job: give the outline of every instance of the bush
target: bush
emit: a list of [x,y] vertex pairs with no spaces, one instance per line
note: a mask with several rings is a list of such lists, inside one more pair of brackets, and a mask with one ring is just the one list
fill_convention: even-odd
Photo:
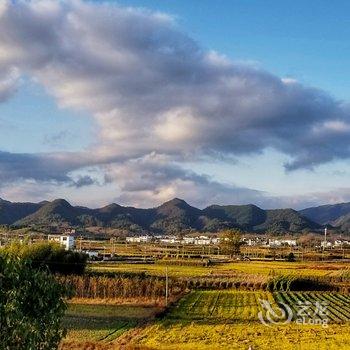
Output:
[[60,244],[49,242],[41,243],[29,245],[17,243],[14,243],[4,248],[2,252],[14,257],[20,257],[31,262],[33,268],[40,268],[49,269],[50,272],[64,274],[83,274],[85,270],[87,259],[87,255],[83,253],[71,251],[66,251]]
[[295,256],[291,251],[287,256],[286,259],[286,261],[290,262],[294,262],[296,261]]
[[330,283],[323,277],[318,278],[308,277],[303,277],[291,275],[277,275],[271,277],[267,284],[266,289],[269,291],[277,292],[278,291],[304,291],[327,290],[335,290],[336,286]]
[[33,349],[44,350],[48,350],[57,349],[59,343],[65,332],[61,327],[61,320],[66,309],[64,298],[67,294],[67,290],[55,280],[53,276],[44,271],[32,269],[31,265],[27,262],[21,259],[5,256],[0,256],[0,323],[1,327],[0,338],[0,348],[4,350],[29,350]]

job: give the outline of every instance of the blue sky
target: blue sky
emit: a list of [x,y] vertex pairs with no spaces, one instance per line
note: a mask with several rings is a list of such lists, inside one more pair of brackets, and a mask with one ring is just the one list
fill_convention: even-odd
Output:
[[[64,197],[76,204],[98,206],[112,201],[139,206],[153,206],[174,196],[183,197],[192,204],[204,206],[213,200],[219,203],[255,203],[265,207],[288,206],[299,208],[309,205],[350,200],[350,191],[348,187],[350,147],[347,142],[350,86],[349,62],[350,58],[350,3],[346,1],[207,1],[121,0],[108,2],[114,10],[104,11],[102,2],[95,1],[93,5],[78,1],[75,5],[45,2],[7,5],[0,16],[0,152],[4,152],[0,162],[0,196],[13,200],[36,200]],[[228,76],[239,80],[238,87],[217,83]],[[3,73],[5,83],[13,78],[14,88],[5,86],[2,99],[1,81]],[[186,79],[193,70],[201,78],[199,84]],[[24,13],[23,21],[15,31],[18,11]],[[151,35],[153,39],[151,51],[143,51]],[[214,108],[205,102],[211,100],[221,102]],[[34,176],[20,162],[36,169]],[[290,111],[301,99],[299,110],[304,112]],[[248,96],[244,103],[237,97],[240,93]],[[168,59],[162,50],[177,54]],[[196,94],[200,89],[204,95],[204,102]],[[213,66],[218,72],[218,79],[212,76]],[[169,94],[162,87],[166,85],[173,92]],[[90,12],[99,15],[91,21]],[[277,90],[280,78],[282,93]],[[188,76],[178,78],[184,70]],[[244,66],[243,78],[238,72]],[[216,130],[218,137],[212,134],[213,126]],[[309,86],[318,89],[310,93]],[[224,98],[226,91],[232,100]]]
[[205,0],[198,1],[154,0],[150,1],[124,0],[118,2],[130,6],[139,6],[172,14],[177,17],[178,22],[183,29],[209,49],[213,49],[225,54],[234,60],[250,61],[258,63],[264,68],[280,76],[289,76],[297,79],[307,84],[321,88],[331,93],[338,98],[348,100],[350,93],[349,65],[350,55],[350,20],[348,15],[350,11],[350,2],[338,0],[334,2],[323,0],[299,1],[285,0],[281,1],[275,0],[258,1],[248,0],[221,0],[217,1]]

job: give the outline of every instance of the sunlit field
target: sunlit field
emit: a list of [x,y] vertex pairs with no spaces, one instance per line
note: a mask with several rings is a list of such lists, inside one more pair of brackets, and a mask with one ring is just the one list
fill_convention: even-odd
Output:
[[[165,318],[148,327],[132,341],[136,344],[144,345],[152,349],[249,349],[280,349],[283,342],[283,349],[346,349],[350,347],[349,323],[350,319],[349,306],[350,299],[340,295],[325,293],[286,293],[285,295],[260,292],[232,292],[205,291],[201,292],[195,292],[185,297],[173,308]],[[258,313],[263,311],[258,299],[268,300],[276,308],[276,300],[282,299],[288,301],[292,308],[296,308],[300,300],[327,300],[329,304],[329,315],[330,323],[325,328],[321,325],[298,325],[294,320],[287,324],[271,324],[267,326],[261,324],[258,318]],[[293,317],[297,317],[295,312]]]
[[156,314],[160,312],[160,308],[135,305],[121,305],[95,304],[88,304],[74,303],[69,305],[64,321],[64,325],[68,330],[67,336],[62,344],[62,349],[79,349],[88,346],[108,345],[124,333],[154,318]]
[[349,325],[332,325],[327,328],[322,328],[319,326],[306,326],[293,324],[267,327],[259,323],[250,323],[230,324],[222,323],[218,324],[190,322],[164,321],[151,326],[142,332],[134,342],[138,344],[146,346],[147,349],[164,349],[168,350],[183,349],[193,350],[198,349],[238,349],[245,350],[249,349],[270,350],[278,350],[282,349],[291,350],[340,350],[338,349],[346,350],[350,348]]
[[[346,263],[307,262],[299,262],[255,261],[242,262],[238,261],[233,263],[223,264],[217,264],[214,266],[204,267],[206,266],[189,266],[173,265],[169,264],[167,267],[169,276],[178,277],[194,277],[209,276],[215,274],[231,274],[235,272],[239,272],[251,274],[255,274],[268,275],[272,273],[289,275],[294,274],[306,276],[316,276],[337,275],[349,268]],[[90,264],[91,271],[116,272],[145,273],[151,275],[164,276],[166,264],[134,264],[118,263],[114,264],[100,263]]]
[[[278,285],[269,291],[262,289],[255,290],[256,285],[252,283],[252,289],[247,290],[244,283],[236,288],[223,288],[207,290],[203,284],[195,284],[193,288],[184,290],[178,297],[171,299],[169,307],[160,301],[164,296],[159,297],[157,306],[147,305],[147,298],[123,298],[111,299],[96,298],[78,299],[68,309],[64,323],[68,330],[67,336],[62,343],[62,349],[118,349],[122,348],[131,349],[221,349],[244,349],[279,350],[283,342],[283,349],[317,350],[328,349],[350,349],[350,296],[338,292],[304,291],[287,291],[278,290]],[[168,275],[174,279],[188,279],[195,278],[199,280],[213,276],[224,279],[231,275],[241,278],[260,276],[264,281],[277,276],[292,276],[323,278],[347,275],[346,265],[339,263],[322,263],[254,262],[250,261],[224,264],[210,267],[168,266]],[[138,274],[142,273],[159,278],[165,275],[165,265],[131,264],[94,264],[89,268],[98,271],[104,270],[111,272]],[[291,317],[282,317],[278,322],[264,325],[259,318],[259,314],[265,315],[261,300],[269,301],[272,311],[278,314],[282,303],[291,310]],[[310,321],[311,315],[307,315],[303,324],[298,323],[300,305],[317,305],[327,305],[327,313],[321,315],[316,325]],[[321,322],[326,319],[326,325]]]

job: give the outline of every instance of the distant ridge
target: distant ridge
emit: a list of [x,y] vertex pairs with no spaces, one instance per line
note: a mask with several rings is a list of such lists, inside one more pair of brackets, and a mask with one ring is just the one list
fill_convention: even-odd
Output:
[[326,224],[338,219],[340,216],[346,215],[350,213],[350,203],[338,203],[340,204],[329,205],[325,205],[314,207],[307,208],[300,211],[301,214],[307,217],[312,220],[321,224]]
[[247,231],[258,232],[290,233],[299,232],[305,229],[314,230],[320,229],[321,226],[293,209],[284,209],[264,210],[252,204],[246,205],[212,205],[202,210],[190,205],[180,198],[175,198],[155,208],[145,209],[126,207],[113,203],[98,209],[91,209],[80,206],[73,206],[64,199],[57,199],[53,201],[43,201],[39,203],[14,203],[0,199],[0,224],[5,224],[17,226],[90,226],[109,227],[119,229],[124,229],[130,232],[138,233],[171,234],[186,231],[203,231],[216,232],[226,228],[239,228]]
[[314,207],[307,208],[300,211],[301,214],[313,221],[318,223],[322,225],[330,224],[343,230],[350,230],[350,202],[346,203],[341,203],[330,205],[325,205]]

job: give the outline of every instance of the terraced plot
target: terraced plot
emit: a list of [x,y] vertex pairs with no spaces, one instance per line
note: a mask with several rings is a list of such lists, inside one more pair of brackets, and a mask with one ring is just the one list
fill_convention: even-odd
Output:
[[235,291],[217,291],[197,291],[189,293],[188,295],[180,300],[178,304],[170,313],[168,317],[170,319],[193,320],[217,321],[234,322],[242,322],[254,320],[258,320],[257,316],[259,311],[261,310],[259,299],[268,300],[273,306],[275,303],[272,294],[268,292],[258,291],[259,292]]
[[127,331],[139,325],[145,321],[154,318],[155,314],[159,312],[159,308],[138,306],[121,305],[89,304],[70,304],[63,322],[68,331],[67,335],[61,345],[61,349],[84,349],[86,343],[92,344],[103,343],[108,343],[114,340]]
[[314,319],[314,318],[325,319],[333,323],[339,323],[350,322],[350,297],[339,293],[311,292],[280,292],[274,294],[276,301],[286,304],[290,307],[294,314],[293,319],[296,320],[303,317],[307,320]]
[[[335,293],[312,292],[304,293],[278,293],[238,291],[219,291],[197,291],[187,294],[169,313],[165,318],[143,329],[131,342],[136,346],[144,346],[148,349],[160,349],[169,350],[182,349],[186,350],[199,349],[207,350],[218,349],[239,349],[280,350],[282,343],[285,350],[341,350],[350,349],[349,321],[347,317],[349,309],[349,297]],[[319,303],[322,307],[324,301],[329,302],[329,317],[331,321],[325,328],[320,324],[300,324],[296,322],[301,301],[306,305]],[[258,300],[267,300],[272,307],[272,311],[279,315],[278,302],[282,302],[291,308],[293,318],[291,322],[287,322],[285,317],[267,325],[261,324],[257,313],[266,311]]]

